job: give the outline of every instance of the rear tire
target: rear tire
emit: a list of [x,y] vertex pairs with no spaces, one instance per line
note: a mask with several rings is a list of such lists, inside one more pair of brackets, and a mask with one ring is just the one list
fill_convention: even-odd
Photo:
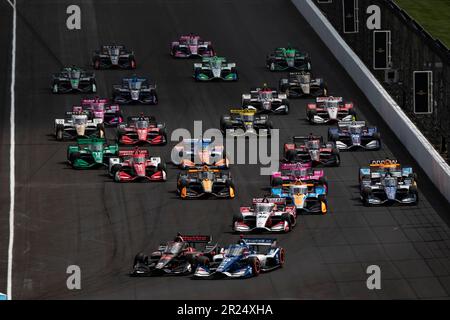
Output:
[[197,258],[197,262],[199,266],[204,266],[208,267],[210,265],[210,261],[208,257],[204,256],[200,256]]
[[258,258],[256,257],[250,257],[249,259],[249,263],[252,269],[252,275],[255,277],[259,275],[261,271],[261,264]]
[[135,266],[139,263],[147,265],[148,263],[148,256],[141,252],[136,255],[134,261],[134,266]]

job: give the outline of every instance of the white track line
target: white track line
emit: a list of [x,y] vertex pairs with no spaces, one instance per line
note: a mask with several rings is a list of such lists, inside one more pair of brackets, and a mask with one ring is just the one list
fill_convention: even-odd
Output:
[[9,235],[8,258],[7,287],[7,292],[8,300],[12,300],[12,270],[13,256],[14,234],[14,220],[15,198],[15,83],[16,61],[16,27],[17,23],[16,4],[16,0],[12,4],[11,0],[7,0],[13,8],[13,22],[12,53],[11,76],[11,89],[10,126],[10,200],[9,223]]

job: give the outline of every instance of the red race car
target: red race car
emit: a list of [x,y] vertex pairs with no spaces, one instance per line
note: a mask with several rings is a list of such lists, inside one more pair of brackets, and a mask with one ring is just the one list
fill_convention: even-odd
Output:
[[109,172],[116,182],[127,182],[143,180],[152,181],[166,181],[167,175],[165,165],[160,157],[150,157],[148,150],[136,148],[133,150],[123,150],[119,151],[119,157],[115,158],[110,158],[109,163]]
[[165,128],[165,124],[157,122],[154,117],[142,115],[138,117],[128,117],[126,124],[119,124],[117,132],[117,139],[120,144],[129,145],[147,144],[154,145],[165,145],[167,142],[167,134]]
[[318,136],[310,134],[309,136],[294,136],[292,142],[284,144],[284,162],[291,163],[297,163],[310,164],[313,168],[319,165],[328,166],[340,166],[340,155],[338,150],[333,142],[324,143],[322,136]]

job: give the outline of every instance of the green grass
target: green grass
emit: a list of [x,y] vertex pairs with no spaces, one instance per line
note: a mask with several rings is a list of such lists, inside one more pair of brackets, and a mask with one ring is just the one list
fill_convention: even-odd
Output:
[[420,24],[435,38],[440,40],[450,48],[450,0],[395,0],[395,2]]

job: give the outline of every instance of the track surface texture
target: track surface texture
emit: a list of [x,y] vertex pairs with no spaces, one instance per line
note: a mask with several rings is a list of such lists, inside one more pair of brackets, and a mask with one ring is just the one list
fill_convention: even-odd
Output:
[[[15,240],[13,274],[13,299],[364,299],[447,298],[450,293],[450,244],[447,220],[450,209],[376,112],[289,0],[212,0],[208,1],[166,0],[153,1],[115,0],[81,1],[82,28],[79,32],[66,30],[66,9],[73,1],[19,1],[18,6],[16,176]],[[169,181],[161,184],[116,184],[102,171],[74,171],[65,164],[67,143],[57,143],[51,135],[54,120],[79,101],[81,95],[51,95],[49,87],[51,74],[65,65],[77,64],[88,68],[92,52],[100,43],[123,43],[136,51],[138,67],[136,73],[149,76],[158,83],[159,106],[125,106],[125,116],[144,111],[167,123],[169,131],[178,128],[193,128],[193,120],[202,120],[204,128],[218,127],[220,115],[240,103],[241,94],[264,82],[276,86],[283,73],[271,73],[264,68],[266,54],[278,46],[295,45],[310,53],[315,75],[325,77],[332,94],[340,94],[355,103],[360,117],[381,128],[384,146],[380,152],[342,153],[342,167],[325,169],[330,185],[329,205],[332,212],[325,216],[301,216],[299,225],[290,234],[275,236],[286,250],[285,268],[247,280],[194,281],[187,277],[158,277],[137,279],[128,277],[134,255],[140,251],[152,251],[162,242],[172,239],[177,232],[189,234],[210,234],[221,244],[234,243],[238,237],[231,233],[231,216],[241,205],[248,204],[253,196],[263,195],[270,179],[266,176],[259,176],[259,165],[237,165],[232,168],[238,192],[235,200],[180,201],[174,192],[177,170],[169,166]],[[420,204],[416,207],[392,207],[366,208],[360,203],[357,182],[358,167],[367,165],[369,159],[395,157],[405,164],[412,164],[419,172]],[[168,53],[169,42],[188,32],[200,33],[204,39],[212,40],[219,54],[238,64],[241,79],[236,83],[197,83],[191,78],[193,61],[173,60]],[[280,145],[294,135],[313,132],[326,135],[327,127],[310,127],[305,120],[306,100],[293,100],[289,116],[273,116],[274,126],[281,129]],[[2,71],[8,70],[10,34],[8,7],[3,0],[0,6],[2,46],[0,52]],[[1,92],[1,162],[7,161],[9,134],[8,93]],[[97,73],[99,96],[110,96],[112,85],[130,73],[126,71],[101,71]],[[1,192],[1,245],[0,272],[6,275],[5,252],[8,198]],[[69,291],[66,287],[66,267],[73,264],[80,265],[82,274],[81,290]],[[366,267],[373,264],[381,266],[382,290],[369,291],[366,286]],[[151,148],[152,153],[169,159],[169,146]],[[1,165],[2,190],[7,190],[8,166]],[[6,73],[2,72],[0,82],[1,88],[9,88]],[[114,137],[114,131],[108,131],[108,137]]]

